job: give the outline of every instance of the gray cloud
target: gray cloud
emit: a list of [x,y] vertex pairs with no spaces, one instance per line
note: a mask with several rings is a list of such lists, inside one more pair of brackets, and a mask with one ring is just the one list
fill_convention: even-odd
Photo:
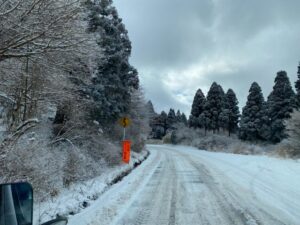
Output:
[[238,96],[241,107],[245,104],[246,99],[250,85],[254,80],[261,85],[266,98],[271,90],[276,72],[280,70],[286,70],[290,76],[292,83],[296,78],[297,65],[300,58],[300,47],[298,38],[300,34],[300,15],[297,11],[300,7],[300,1],[296,0],[268,0],[264,1],[256,0],[249,1],[239,0],[190,0],[186,1],[178,0],[115,0],[115,4],[129,32],[133,47],[131,62],[140,72],[141,82],[147,97],[152,100],[157,111],[166,110],[171,107],[178,108],[188,113],[195,93],[198,88],[202,88],[205,93],[213,81],[217,81],[226,89],[233,88]]

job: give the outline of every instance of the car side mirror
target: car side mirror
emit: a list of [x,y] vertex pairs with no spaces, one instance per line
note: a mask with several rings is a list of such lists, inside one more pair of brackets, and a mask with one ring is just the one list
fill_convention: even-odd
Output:
[[[32,187],[29,183],[23,182],[25,183],[4,184],[0,184],[0,225],[32,225],[33,221],[33,191]],[[66,225],[68,222],[67,218],[63,217],[59,217],[55,219],[47,222],[41,225]]]
[[32,225],[33,217],[33,192],[32,187],[29,183],[23,182],[25,183],[7,184],[1,184],[0,187],[0,225]]

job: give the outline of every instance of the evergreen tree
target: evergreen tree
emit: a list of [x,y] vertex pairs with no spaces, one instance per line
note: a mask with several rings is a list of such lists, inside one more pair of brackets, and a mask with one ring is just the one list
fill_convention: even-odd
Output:
[[205,97],[201,89],[198,89],[194,97],[193,103],[192,105],[191,114],[189,118],[189,126],[194,128],[201,127],[201,124],[198,124],[198,118],[203,111],[204,110],[204,106],[206,101]]
[[296,103],[298,110],[300,107],[300,63],[299,63],[297,75],[297,79],[298,78],[296,82],[295,83],[296,93],[297,91],[296,96]]
[[166,122],[166,127],[167,131],[169,129],[174,129],[174,125],[177,121],[177,120],[174,109],[171,108],[169,111]]
[[181,115],[181,121],[186,127],[188,123],[186,115],[183,113]]
[[282,139],[286,138],[284,120],[290,118],[290,115],[293,111],[295,94],[293,90],[290,82],[286,72],[284,71],[279,71],[275,79],[275,84],[271,93],[268,98],[267,104],[268,110],[268,114],[270,121],[270,135],[269,140],[274,143],[279,143]]
[[263,121],[263,117],[264,109],[263,111],[264,103],[264,98],[260,87],[255,81],[251,86],[247,100],[246,105],[243,109],[240,123],[240,127],[239,138],[243,140],[254,141],[261,140],[260,132]]
[[164,111],[162,111],[160,115],[161,127],[162,125],[165,130],[167,129],[167,118],[168,116],[166,112]]
[[88,16],[88,31],[96,34],[97,42],[101,49],[101,55],[97,59],[97,68],[94,74],[90,88],[90,94],[96,102],[92,110],[92,118],[103,124],[109,124],[114,121],[122,114],[128,112],[133,88],[134,89],[138,89],[139,83],[137,70],[129,64],[129,59],[131,52],[131,43],[124,25],[118,15],[116,8],[112,6],[112,0],[107,0],[93,1],[89,0],[86,4],[90,12]]
[[157,115],[154,109],[152,102],[150,100],[146,103],[146,107],[148,114],[149,119],[151,120],[155,117],[157,116]]
[[214,134],[216,132],[214,131],[219,131],[220,125],[219,121],[219,117],[223,109],[224,103],[224,92],[221,86],[214,82],[210,88],[209,93],[208,91],[206,103],[204,107],[203,115],[201,117],[202,123],[204,123],[205,127],[205,129],[213,130]]
[[261,111],[261,125],[259,129],[259,136],[260,136],[262,140],[266,141],[270,139],[271,131],[270,124],[270,120],[268,114],[268,106],[265,100],[264,102]]
[[177,110],[176,117],[176,122],[179,123],[180,123],[182,118],[181,119],[181,114],[180,110]]
[[146,108],[147,116],[149,120],[149,124],[152,130],[152,132],[155,126],[156,121],[154,120],[156,119],[158,115],[157,114],[154,110],[154,109],[153,105],[151,101],[148,101],[146,104]]
[[222,99],[223,103],[224,104],[226,100],[226,95],[224,91],[224,90],[221,85],[218,85],[220,90],[220,96],[221,96],[223,100]]
[[162,138],[166,133],[166,127],[167,115],[163,110],[160,115],[157,116],[153,119],[151,135],[150,136],[155,139],[162,139]]
[[230,136],[233,132],[237,131],[240,114],[238,105],[238,101],[236,95],[232,89],[229,89],[226,94],[225,96],[225,100],[223,106],[224,107],[219,117],[220,126],[224,128],[228,131],[228,135]]
[[206,135],[208,128],[209,130],[210,122],[210,118],[209,111],[204,110],[203,113],[202,112],[198,118],[198,122],[200,126],[200,127],[204,128],[205,132],[205,136]]

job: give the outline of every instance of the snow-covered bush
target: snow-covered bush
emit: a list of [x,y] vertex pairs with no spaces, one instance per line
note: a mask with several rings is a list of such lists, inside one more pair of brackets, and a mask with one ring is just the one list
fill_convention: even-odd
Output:
[[69,132],[58,138],[54,137],[51,128],[51,122],[42,121],[37,125],[29,130],[18,138],[6,144],[1,150],[6,149],[5,154],[1,154],[0,165],[0,174],[1,182],[13,182],[25,180],[33,184],[38,201],[52,197],[58,193],[63,187],[67,187],[73,183],[90,179],[101,174],[106,167],[115,165],[121,163],[121,148],[97,132],[97,126],[90,126],[89,129],[81,130],[77,128]]
[[188,145],[196,147],[202,150],[228,152],[238,154],[260,154],[268,152],[273,150],[269,146],[261,144],[256,144],[256,145],[246,142],[239,140],[237,136],[233,135],[229,138],[227,132],[221,132],[218,134],[214,134],[211,132],[209,132],[205,135],[204,129],[196,129],[185,127],[181,127],[176,130],[173,136],[176,140],[175,139],[176,144]]
[[289,137],[286,139],[281,143],[276,146],[277,151],[281,156],[288,157],[300,157],[300,111],[296,111],[291,115],[291,119],[287,120],[286,123],[287,132]]

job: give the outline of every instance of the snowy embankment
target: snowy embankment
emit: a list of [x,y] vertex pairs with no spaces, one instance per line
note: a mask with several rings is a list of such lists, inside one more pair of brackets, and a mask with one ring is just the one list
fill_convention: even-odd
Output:
[[195,157],[201,158],[201,162],[205,162],[205,166],[209,169],[215,180],[227,186],[229,186],[235,191],[241,193],[241,197],[245,193],[245,198],[250,192],[249,201],[254,202],[267,209],[274,208],[274,214],[278,214],[282,218],[286,217],[286,220],[291,220],[298,224],[300,223],[300,160],[284,159],[265,156],[242,155],[223,153],[215,153],[196,150],[195,148],[183,146],[176,147],[177,152],[187,153]]
[[35,202],[34,209],[34,225],[37,225],[43,222],[56,218],[56,215],[67,216],[76,214],[80,212],[84,209],[89,207],[101,195],[107,191],[109,187],[123,179],[123,177],[129,174],[133,169],[139,165],[149,156],[149,152],[145,150],[139,153],[132,152],[132,156],[131,160],[129,164],[124,164],[112,168],[108,168],[102,175],[91,180],[71,185],[71,186],[60,191],[60,193],[55,197],[45,202],[39,203]]

